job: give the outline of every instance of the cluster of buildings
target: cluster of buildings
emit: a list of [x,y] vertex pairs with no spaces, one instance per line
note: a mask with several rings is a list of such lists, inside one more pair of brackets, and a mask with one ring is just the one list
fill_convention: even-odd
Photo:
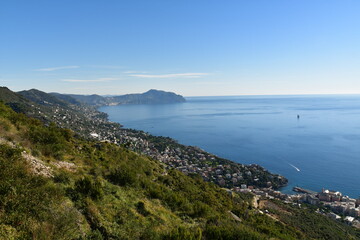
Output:
[[341,192],[323,189],[322,191],[316,194],[303,194],[302,200],[310,204],[316,205],[321,203],[325,206],[329,208],[330,210],[336,214],[340,214],[344,216],[348,216],[356,218],[356,217],[360,217],[360,199],[351,198],[347,196],[343,196]]
[[[258,187],[272,187],[277,188],[287,184],[287,179],[277,174],[272,174],[257,164],[245,165],[236,163],[222,159],[199,148],[191,146],[186,146],[175,143],[176,147],[169,147],[168,145],[174,145],[174,141],[170,144],[163,143],[167,145],[162,152],[159,147],[147,139],[148,134],[143,132],[119,128],[116,129],[108,127],[109,134],[105,129],[90,132],[89,136],[98,140],[110,142],[123,145],[132,150],[160,161],[170,168],[174,168],[179,170],[186,174],[199,174],[207,181],[213,182],[223,187],[231,188],[243,184],[252,185]],[[164,141],[172,141],[174,140],[163,140]]]
[[157,159],[167,165],[168,167],[177,169],[186,174],[198,174],[202,176],[204,180],[216,183],[217,184],[222,187],[230,188],[244,184],[252,185],[258,187],[272,187],[270,186],[278,187],[287,183],[286,179],[281,176],[272,174],[270,173],[260,166],[255,164],[249,165],[238,164],[230,161],[221,159],[214,155],[206,152],[196,147],[188,146],[184,146],[173,148],[168,147],[162,152],[150,147],[152,144],[147,144],[148,148],[143,153],[156,159]]
[[236,192],[247,193],[251,193],[253,194],[260,199],[261,198],[274,199],[278,199],[287,202],[294,202],[299,200],[300,199],[300,195],[291,195],[285,194],[279,191],[275,190],[271,187],[263,188],[257,188],[253,186],[248,186],[245,184],[243,184],[239,187],[234,187],[232,190]]
[[337,220],[342,220],[346,222],[346,223],[355,227],[360,228],[360,197],[357,199],[351,198],[347,196],[342,195],[342,193],[338,191],[327,190],[323,189],[322,191],[318,193],[307,190],[302,194],[296,194],[292,195],[284,194],[278,191],[274,191],[273,189],[236,189],[235,187],[234,191],[247,192],[251,192],[258,197],[265,197],[269,199],[274,198],[282,200],[286,202],[293,203],[297,203],[302,202],[318,206],[322,205],[331,211],[325,214],[331,218]]

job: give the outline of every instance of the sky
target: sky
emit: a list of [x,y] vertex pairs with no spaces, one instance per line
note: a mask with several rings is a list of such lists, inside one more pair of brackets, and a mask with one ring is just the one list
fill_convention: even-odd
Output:
[[6,86],[15,91],[34,88],[47,92],[112,95],[144,92],[150,89],[158,89],[175,92],[187,96],[261,95],[296,94],[360,94],[360,0],[216,0],[72,0],[0,0],[0,86]]

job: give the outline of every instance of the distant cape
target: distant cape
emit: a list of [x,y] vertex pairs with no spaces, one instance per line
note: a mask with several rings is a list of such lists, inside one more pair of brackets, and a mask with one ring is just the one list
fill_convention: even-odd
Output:
[[67,101],[72,98],[73,103],[80,103],[98,107],[101,106],[117,105],[124,104],[156,104],[179,103],[186,101],[184,97],[180,95],[176,94],[172,92],[168,92],[159,90],[152,89],[144,93],[136,94],[130,94],[114,96],[102,96],[94,94],[95,95],[81,95],[71,94],[49,93],[52,95],[60,99]]

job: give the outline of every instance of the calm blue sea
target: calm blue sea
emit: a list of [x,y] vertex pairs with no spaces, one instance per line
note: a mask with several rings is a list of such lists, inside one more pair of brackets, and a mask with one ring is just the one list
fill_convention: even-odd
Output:
[[236,162],[248,164],[253,163],[259,164],[271,171],[283,175],[289,179],[289,185],[281,191],[289,193],[293,186],[299,186],[319,192],[323,187],[330,189],[338,190],[352,197],[359,197],[360,193],[360,95],[339,95],[301,96],[247,96],[225,97],[189,97],[185,103],[160,105],[129,105],[102,107],[100,110],[109,114],[109,120],[123,124],[127,128],[132,128],[146,131],[154,135],[168,136],[177,140],[182,144],[198,146],[207,151]]

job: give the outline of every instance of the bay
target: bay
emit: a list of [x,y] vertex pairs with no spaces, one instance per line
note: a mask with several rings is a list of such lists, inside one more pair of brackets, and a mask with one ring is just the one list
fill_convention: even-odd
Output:
[[197,146],[216,155],[241,163],[248,164],[255,163],[263,166],[272,172],[281,174],[289,179],[289,185],[281,190],[286,193],[290,193],[293,186],[298,186],[319,192],[323,188],[337,190],[352,197],[359,197],[360,193],[360,95],[293,95],[291,96],[248,96],[204,97],[188,97],[186,103],[155,105],[125,105],[101,107],[99,110],[108,114],[111,121],[118,122],[126,127],[145,131],[155,135],[172,137],[183,144]]

